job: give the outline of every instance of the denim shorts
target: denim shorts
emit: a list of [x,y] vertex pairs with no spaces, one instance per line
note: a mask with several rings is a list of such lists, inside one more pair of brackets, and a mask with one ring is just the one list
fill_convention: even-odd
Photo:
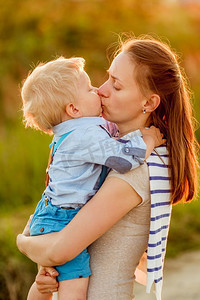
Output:
[[[80,209],[81,208],[73,209],[65,209],[52,205],[49,200],[47,205],[45,204],[44,195],[37,206],[30,225],[30,236],[46,234],[47,233],[60,231],[62,229],[73,219]],[[70,261],[64,264],[59,266],[54,266],[59,273],[57,280],[60,281],[72,279],[77,278],[84,278],[90,276],[91,274],[89,263],[90,258],[86,248],[80,254]]]

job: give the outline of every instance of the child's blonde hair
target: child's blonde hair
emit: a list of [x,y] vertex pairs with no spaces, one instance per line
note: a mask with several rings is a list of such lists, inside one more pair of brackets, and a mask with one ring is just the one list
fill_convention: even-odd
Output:
[[23,104],[23,108],[24,120],[26,127],[32,127],[43,131],[50,134],[52,133],[52,127],[62,122],[62,120],[65,110],[67,104],[74,101],[76,97],[78,79],[81,71],[83,71],[85,60],[82,58],[73,58],[67,59],[63,57],[58,58],[45,64],[39,64],[28,76],[24,82],[21,92]]

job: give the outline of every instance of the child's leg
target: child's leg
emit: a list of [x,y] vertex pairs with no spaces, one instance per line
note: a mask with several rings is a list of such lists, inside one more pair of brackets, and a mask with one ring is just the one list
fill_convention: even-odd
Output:
[[36,283],[34,282],[29,291],[28,295],[27,300],[51,300],[52,298],[52,293],[48,294],[44,294],[39,292],[36,286]]
[[85,278],[80,278],[68,280],[60,281],[59,283],[58,296],[58,300],[86,300],[87,298],[87,292],[89,280],[89,277]]

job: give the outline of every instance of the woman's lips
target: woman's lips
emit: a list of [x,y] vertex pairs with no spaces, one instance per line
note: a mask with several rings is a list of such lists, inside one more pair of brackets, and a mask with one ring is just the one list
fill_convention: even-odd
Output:
[[101,106],[104,106],[104,104],[101,98]]
[[103,97],[100,97],[101,105],[103,106],[104,105],[103,101]]
[[100,101],[101,99],[101,105],[103,111],[106,107],[104,104],[103,98],[101,96]]

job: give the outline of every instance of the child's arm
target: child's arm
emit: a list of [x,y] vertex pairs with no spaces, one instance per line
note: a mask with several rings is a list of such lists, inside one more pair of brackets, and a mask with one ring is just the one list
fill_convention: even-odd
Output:
[[51,300],[52,298],[52,292],[46,293],[40,293],[38,289],[37,288],[36,282],[34,282],[31,287],[28,294],[27,300]]
[[[49,267],[44,267],[46,268],[39,266],[41,267],[38,267],[39,272],[38,273],[35,281],[31,287],[28,294],[27,300],[51,300],[52,298],[52,293],[58,291],[58,283],[56,280],[56,276],[58,276],[58,272],[54,269]],[[39,289],[41,290],[39,291],[37,287],[38,286],[40,286],[40,279],[42,275],[42,282],[44,283],[44,287]]]
[[[161,134],[159,129],[153,126],[149,127],[151,128],[141,128],[140,131],[142,133],[143,139],[146,145],[147,146],[145,159],[147,159],[150,155],[155,147],[157,147],[165,143],[166,141]],[[118,129],[115,123],[110,122],[104,119],[105,123],[104,127],[108,130],[112,137],[114,137],[116,134],[118,130]],[[158,139],[154,141],[154,135],[157,138]],[[153,137],[152,135],[153,133]],[[155,141],[155,145],[154,143]]]
[[[153,148],[159,145],[164,143],[162,140],[162,136],[159,130],[154,127],[145,131],[144,134],[144,139],[140,136],[134,136],[129,140],[125,140],[121,139],[117,140],[110,138],[109,134],[106,131],[99,127],[94,128],[94,127],[88,129],[86,133],[79,139],[79,153],[74,152],[74,159],[79,159],[77,160],[108,166],[106,167],[111,168],[120,173],[125,173],[132,169],[136,168],[140,165],[144,163],[144,161],[150,154],[153,150]],[[72,159],[72,155],[70,158]]]

